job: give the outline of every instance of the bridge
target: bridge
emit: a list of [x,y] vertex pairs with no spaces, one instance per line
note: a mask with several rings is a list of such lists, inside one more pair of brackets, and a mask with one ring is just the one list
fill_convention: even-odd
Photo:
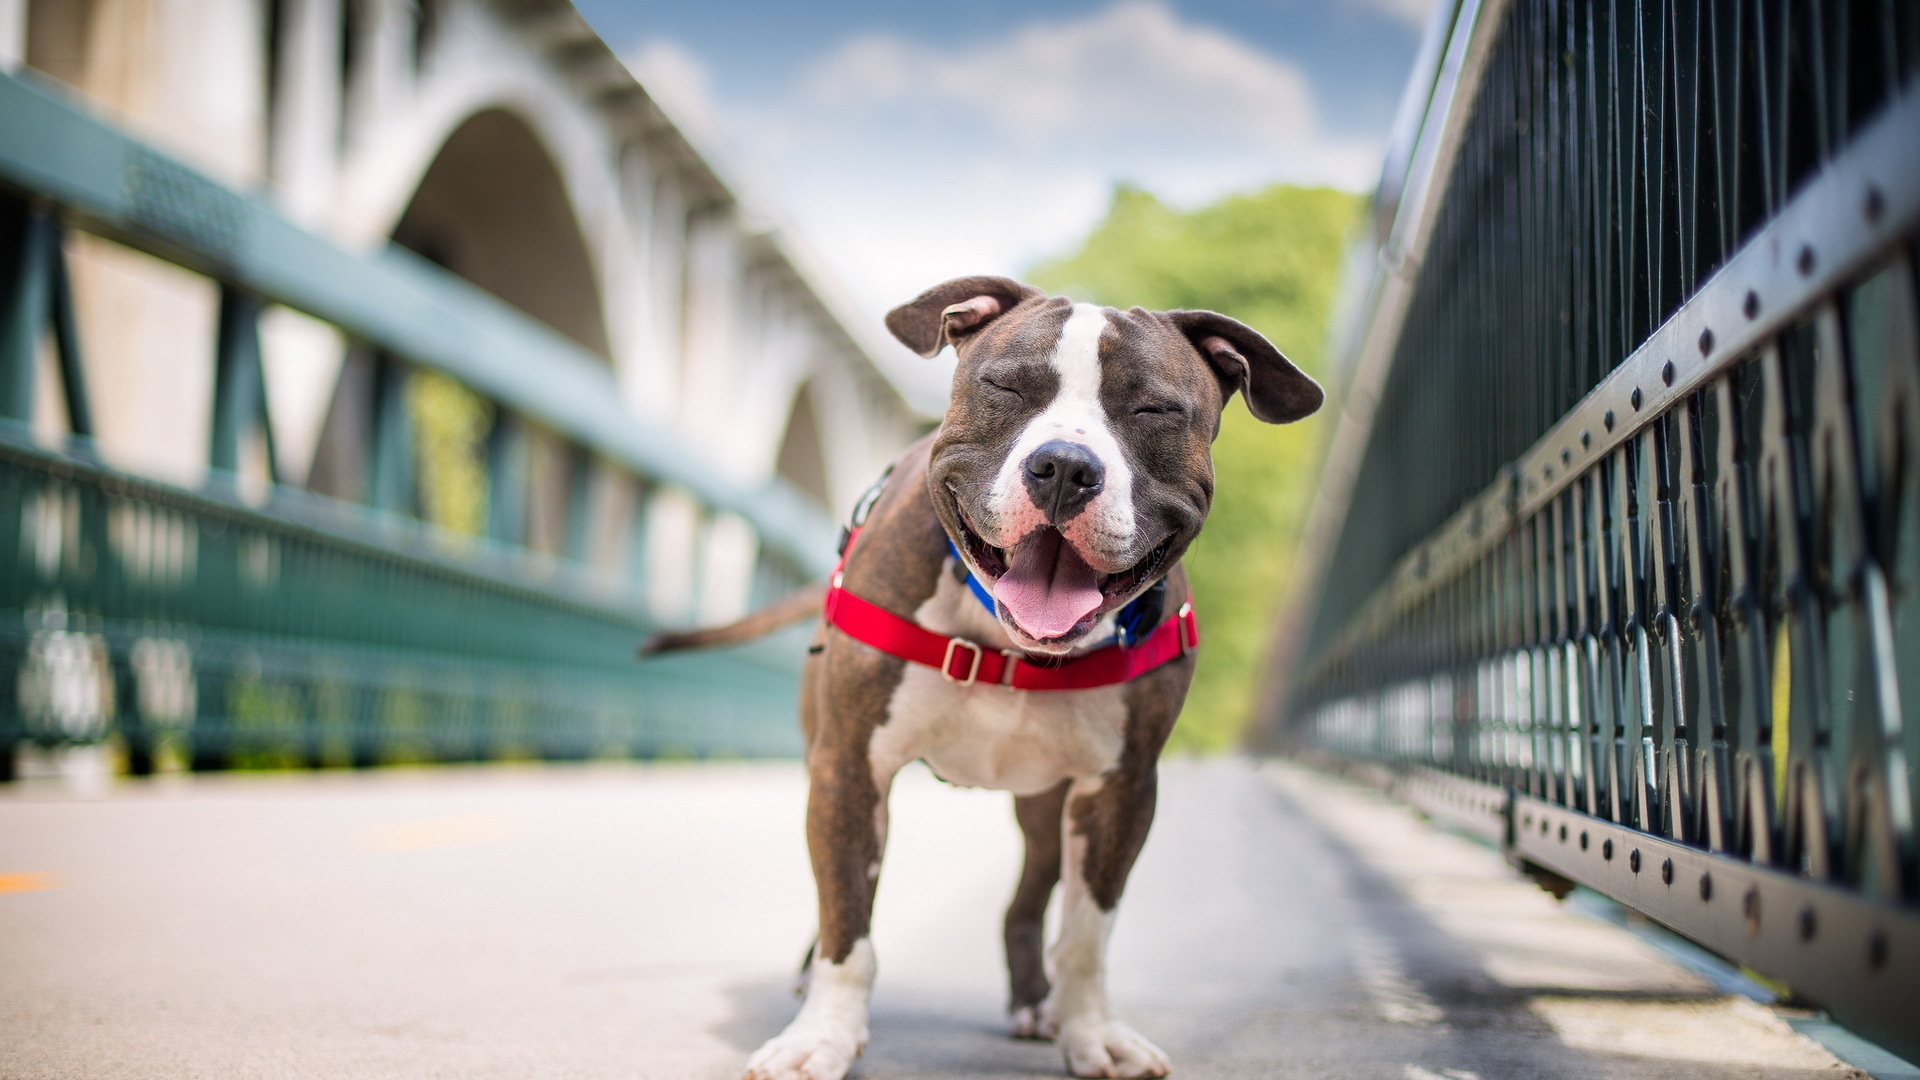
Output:
[[[883,377],[864,324],[846,318],[796,245],[737,196],[567,5],[293,3],[277,6],[271,35],[250,2],[170,11],[151,28],[78,3],[9,4],[24,63],[0,84],[5,335],[0,371],[7,582],[0,745],[88,743],[110,732],[136,775],[175,755],[198,771],[247,764],[592,756],[623,747],[638,755],[793,752],[791,648],[636,669],[633,642],[659,625],[728,618],[822,571],[831,559],[836,515],[926,422]],[[236,25],[262,31],[218,66],[166,45],[186,37],[217,42]]]
[[[887,379],[887,349],[837,301],[803,248],[757,213],[564,2],[293,0],[155,6],[149,24],[76,0],[0,3],[0,725],[0,1071],[8,1075],[726,1075],[790,1014],[787,985],[810,928],[792,711],[796,641],[636,665],[632,645],[657,628],[729,616],[826,571],[838,510],[930,419]],[[1911,652],[1920,356],[1912,241],[1920,226],[1920,22],[1901,7],[1460,3],[1442,4],[1410,91],[1358,263],[1335,428],[1298,589],[1284,617],[1251,750],[1282,757],[1168,764],[1162,816],[1115,939],[1116,996],[1191,1076],[1569,1077],[1910,1076],[1920,1052],[1920,887]],[[912,777],[897,793],[869,1077],[1054,1072],[1056,1052],[1001,1036],[996,917],[1017,868],[1005,800]],[[167,49],[177,39],[218,43],[231,64]]]

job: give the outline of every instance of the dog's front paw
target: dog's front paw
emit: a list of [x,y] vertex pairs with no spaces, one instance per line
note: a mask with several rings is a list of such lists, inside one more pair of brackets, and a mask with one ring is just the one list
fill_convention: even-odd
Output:
[[1050,1040],[1056,1036],[1058,1026],[1054,1021],[1048,1008],[1044,1002],[1039,1004],[1020,1006],[1011,1011],[1009,1018],[1011,1036],[1017,1039]]
[[827,1030],[816,1026],[795,1024],[762,1045],[749,1059],[743,1080],[842,1080],[865,1047],[866,1032]]
[[1061,1025],[1056,1039],[1063,1052],[1069,1073],[1077,1077],[1106,1078],[1134,1078],[1165,1077],[1172,1065],[1164,1052],[1125,1024],[1115,1020],[1090,1020]]

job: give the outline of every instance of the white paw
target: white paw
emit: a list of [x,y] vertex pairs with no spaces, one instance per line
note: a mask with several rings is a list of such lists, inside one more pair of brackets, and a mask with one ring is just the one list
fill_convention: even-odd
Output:
[[865,1047],[866,1031],[825,1030],[810,1025],[804,1028],[796,1024],[766,1042],[749,1058],[743,1080],[842,1080]]
[[1090,1020],[1062,1025],[1055,1039],[1063,1052],[1069,1073],[1078,1077],[1107,1078],[1131,1078],[1164,1077],[1170,1072],[1171,1064],[1164,1052],[1126,1025],[1116,1020]]
[[1014,1039],[1051,1040],[1056,1036],[1057,1026],[1045,1004],[1021,1006],[1010,1013],[1010,1034]]

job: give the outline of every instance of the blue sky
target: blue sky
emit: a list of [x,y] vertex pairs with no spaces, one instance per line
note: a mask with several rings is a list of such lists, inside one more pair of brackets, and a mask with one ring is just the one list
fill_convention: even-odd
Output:
[[947,276],[984,272],[1016,274],[1039,259],[1071,249],[1103,212],[1115,182],[1132,182],[1185,206],[1278,181],[1326,183],[1369,190],[1432,0],[953,0],[936,5],[858,0],[724,0],[671,4],[576,0],[580,10],[680,122],[717,153],[727,171],[822,258],[855,304],[873,316]]

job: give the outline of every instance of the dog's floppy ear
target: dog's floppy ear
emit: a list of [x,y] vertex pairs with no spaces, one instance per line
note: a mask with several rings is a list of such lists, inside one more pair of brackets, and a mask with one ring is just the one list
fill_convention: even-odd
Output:
[[946,344],[956,343],[1026,299],[1046,295],[1040,290],[1008,278],[993,276],[970,276],[950,280],[927,290],[913,300],[892,310],[885,318],[887,328],[904,344],[925,358],[935,356]]
[[1227,388],[1241,390],[1254,417],[1268,423],[1291,423],[1317,412],[1324,400],[1323,390],[1313,379],[1300,370],[1258,332],[1232,318],[1210,311],[1181,310],[1164,313],[1213,367]]

